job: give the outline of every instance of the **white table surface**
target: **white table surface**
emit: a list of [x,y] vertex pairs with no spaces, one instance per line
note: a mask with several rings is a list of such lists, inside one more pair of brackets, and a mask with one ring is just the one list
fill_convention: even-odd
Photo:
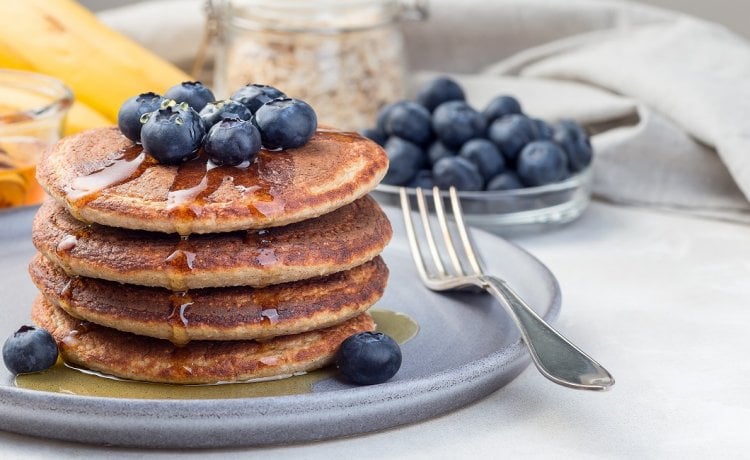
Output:
[[657,211],[594,203],[579,220],[555,232],[514,239],[541,260],[557,275],[563,294],[563,306],[557,327],[612,372],[618,382],[610,392],[598,393],[576,391],[553,385],[531,367],[510,384],[474,405],[426,422],[353,438],[276,448],[173,451],[117,449],[53,441],[0,432],[0,458],[139,458],[146,454],[155,458],[247,458],[255,454],[265,460],[279,458],[322,459],[351,458],[516,458],[520,456],[554,458],[727,458],[750,457],[750,275],[750,227]]

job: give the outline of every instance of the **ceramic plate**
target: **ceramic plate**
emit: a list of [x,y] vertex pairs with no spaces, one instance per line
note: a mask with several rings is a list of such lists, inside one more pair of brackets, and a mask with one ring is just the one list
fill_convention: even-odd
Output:
[[[310,393],[282,396],[233,399],[131,399],[85,396],[29,390],[16,387],[5,366],[0,366],[0,429],[27,434],[66,440],[124,446],[159,447],[206,447],[285,444],[354,435],[416,422],[454,410],[485,396],[511,381],[529,364],[529,359],[517,332],[501,307],[487,295],[466,293],[456,294],[437,294],[424,288],[417,277],[402,228],[399,209],[386,208],[394,227],[394,239],[383,255],[392,273],[385,296],[376,307],[406,313],[418,323],[420,330],[414,338],[402,345],[403,363],[399,372],[389,383],[355,388],[332,377],[318,382]],[[30,239],[30,226],[34,208],[0,213],[0,340],[4,340],[22,324],[29,322],[30,304],[37,293],[26,272],[26,267],[34,252]],[[476,230],[473,236],[490,272],[507,279],[547,321],[555,320],[560,310],[560,293],[556,280],[546,267],[523,250],[496,236]]]

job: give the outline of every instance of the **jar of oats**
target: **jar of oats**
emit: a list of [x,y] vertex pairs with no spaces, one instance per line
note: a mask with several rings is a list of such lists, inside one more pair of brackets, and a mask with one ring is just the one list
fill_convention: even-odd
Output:
[[218,97],[228,97],[236,89],[249,83],[259,83],[276,87],[291,97],[305,100],[315,108],[320,123],[351,130],[372,126],[379,108],[404,96],[405,61],[403,39],[397,24],[402,19],[424,19],[427,7],[421,2],[406,4],[398,0],[214,0],[209,3],[209,21],[214,21],[219,46],[215,63],[214,86]]

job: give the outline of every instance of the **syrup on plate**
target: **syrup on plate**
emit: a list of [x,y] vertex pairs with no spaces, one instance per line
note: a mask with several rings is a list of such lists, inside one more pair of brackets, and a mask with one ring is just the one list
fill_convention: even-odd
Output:
[[[311,393],[315,383],[335,376],[335,369],[326,368],[303,374],[280,379],[226,384],[204,385],[173,385],[131,381],[103,375],[90,371],[71,368],[60,361],[49,370],[40,373],[18,375],[15,380],[16,386],[33,390],[58,393],[117,398],[158,399],[219,399],[276,396]],[[388,334],[401,345],[418,334],[419,327],[415,320],[405,314],[388,310],[374,309],[370,311],[376,321],[378,331]],[[182,305],[187,305],[186,298],[178,298],[175,303],[185,302],[178,307],[173,322],[178,330],[184,313]],[[81,322],[75,333],[71,335],[69,340],[75,340],[78,334],[86,334],[86,322]]]

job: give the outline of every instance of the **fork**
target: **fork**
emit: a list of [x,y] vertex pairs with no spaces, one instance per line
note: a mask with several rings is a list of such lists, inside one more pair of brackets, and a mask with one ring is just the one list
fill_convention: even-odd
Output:
[[424,192],[420,187],[416,189],[417,205],[427,246],[432,260],[433,267],[428,268],[418,240],[412,215],[412,208],[406,190],[403,186],[400,190],[400,199],[410,249],[420,277],[427,288],[434,291],[447,291],[463,289],[471,286],[481,288],[495,297],[504,308],[518,328],[536,367],[545,377],[558,384],[575,389],[594,390],[608,390],[614,383],[614,378],[607,370],[564,337],[541,318],[511,287],[505,280],[485,273],[477,256],[465,225],[457,193],[454,187],[448,189],[453,217],[464,256],[463,264],[454,242],[454,235],[449,226],[440,191],[437,187],[432,189],[435,213],[442,235],[444,250],[453,269],[446,268],[433,233]]

